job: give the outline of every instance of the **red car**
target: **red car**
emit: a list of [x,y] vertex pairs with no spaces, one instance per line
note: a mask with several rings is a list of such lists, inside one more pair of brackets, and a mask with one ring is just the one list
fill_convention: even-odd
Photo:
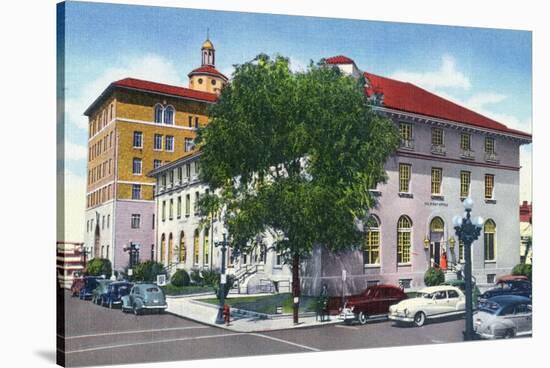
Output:
[[346,324],[350,324],[357,320],[361,324],[365,324],[369,318],[374,318],[387,317],[389,311],[389,307],[408,297],[401,288],[391,285],[375,285],[367,288],[363,293],[347,297],[344,306],[341,311],[339,316]]
[[70,288],[71,296],[75,297],[79,295],[80,291],[85,285],[84,277],[75,277]]

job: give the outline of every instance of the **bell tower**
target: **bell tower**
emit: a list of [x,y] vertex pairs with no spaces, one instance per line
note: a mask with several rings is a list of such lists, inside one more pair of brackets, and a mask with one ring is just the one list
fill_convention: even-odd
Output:
[[201,66],[195,69],[188,74],[189,80],[189,88],[206,92],[219,94],[224,85],[228,82],[228,78],[222,73],[215,68],[215,48],[207,35],[207,39],[203,43],[201,49]]

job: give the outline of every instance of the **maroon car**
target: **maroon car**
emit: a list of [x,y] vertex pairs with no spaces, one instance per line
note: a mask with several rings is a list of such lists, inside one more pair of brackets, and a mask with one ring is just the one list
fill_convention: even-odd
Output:
[[75,277],[70,288],[71,296],[73,296],[74,297],[79,295],[80,291],[85,285],[84,277]]
[[342,319],[346,324],[350,324],[357,320],[361,324],[365,324],[369,318],[375,318],[386,317],[389,312],[389,307],[408,297],[401,288],[391,285],[375,285],[367,288],[363,293],[347,297],[344,305],[340,312],[339,319]]

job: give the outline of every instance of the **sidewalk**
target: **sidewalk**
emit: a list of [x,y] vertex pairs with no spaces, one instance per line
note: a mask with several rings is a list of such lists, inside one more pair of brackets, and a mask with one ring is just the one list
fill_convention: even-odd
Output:
[[236,310],[232,309],[231,316],[231,321],[229,326],[214,323],[218,312],[218,306],[202,302],[199,299],[212,298],[214,294],[209,295],[172,297],[168,296],[167,301],[168,307],[166,311],[175,315],[181,316],[198,322],[222,328],[236,332],[259,332],[288,329],[310,327],[341,323],[336,316],[331,316],[329,321],[321,322],[316,320],[315,315],[308,314],[299,318],[300,323],[294,326],[292,315],[279,315],[274,318],[266,318],[266,315],[262,315],[258,313],[251,313],[247,316],[243,315]]

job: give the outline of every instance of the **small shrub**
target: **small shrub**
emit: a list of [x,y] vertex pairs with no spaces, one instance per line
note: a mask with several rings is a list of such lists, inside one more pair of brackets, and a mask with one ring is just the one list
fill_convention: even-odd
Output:
[[204,283],[204,285],[214,287],[219,283],[220,277],[220,272],[216,270],[206,270],[202,272],[202,276]]
[[135,266],[133,271],[132,280],[134,281],[155,282],[158,274],[166,274],[163,264],[152,260],[148,260]]
[[436,286],[441,284],[445,281],[445,277],[443,271],[439,268],[430,267],[426,272],[424,276],[424,282],[426,286]]
[[87,263],[86,270],[85,274],[89,276],[100,276],[104,275],[108,279],[112,276],[112,267],[111,263],[108,259],[98,258],[94,258]]
[[192,270],[190,274],[191,281],[194,285],[198,285],[200,286],[204,285],[204,280],[202,276],[201,277],[201,272],[197,269],[193,270]]
[[530,264],[518,264],[513,268],[512,273],[514,275],[522,275],[527,276],[531,281],[532,279],[532,265]]
[[177,287],[181,287],[188,286],[190,282],[190,278],[188,273],[183,269],[178,269],[171,278],[171,284]]

